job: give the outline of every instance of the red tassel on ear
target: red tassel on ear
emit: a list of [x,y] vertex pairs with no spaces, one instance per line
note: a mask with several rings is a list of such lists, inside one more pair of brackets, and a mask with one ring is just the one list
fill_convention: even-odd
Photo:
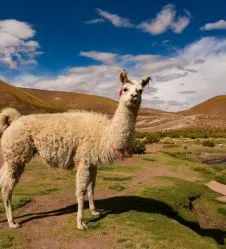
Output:
[[123,92],[122,88],[121,88],[118,94],[120,98],[121,94],[122,96],[122,90]]

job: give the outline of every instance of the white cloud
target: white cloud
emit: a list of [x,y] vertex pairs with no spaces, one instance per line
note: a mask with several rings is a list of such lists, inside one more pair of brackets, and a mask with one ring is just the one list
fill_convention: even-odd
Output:
[[[148,54],[130,55],[132,54],[117,54],[104,52],[92,51],[81,52],[80,55],[88,57],[98,61],[101,64],[84,67],[72,67],[67,73],[53,77],[44,77],[40,76],[36,77],[26,75],[15,78],[10,81],[24,86],[43,89],[71,91],[75,91],[104,96],[116,99],[120,84],[118,77],[119,68],[126,68],[131,78],[139,79],[150,74],[155,79],[151,86],[146,88],[143,95],[143,106],[153,107],[166,110],[175,111],[190,107],[203,101],[215,95],[226,94],[226,87],[225,83],[226,73],[226,39],[219,39],[212,37],[205,37],[187,46],[176,54],[171,56],[164,56]],[[159,100],[154,102],[150,100]]]
[[99,61],[103,62],[107,64],[112,64],[115,60],[117,56],[117,55],[113,53],[99,52],[95,51],[91,51],[85,52],[84,51],[80,52],[80,55],[83,56]]
[[24,22],[22,22],[12,19],[8,19],[10,20],[4,20],[0,21],[0,32],[3,33],[7,33],[12,35],[13,36],[17,37],[21,39],[25,39],[30,38],[34,36],[35,32],[31,27],[30,25]]
[[137,28],[143,30],[141,31],[147,32],[153,35],[158,35],[163,33],[170,29],[175,33],[179,34],[180,33],[189,25],[191,16],[190,12],[186,10],[184,10],[186,15],[184,16],[180,16],[177,20],[176,17],[176,9],[174,5],[170,4],[164,6],[162,10],[157,14],[155,18],[149,21],[144,21],[137,26]]
[[31,39],[35,36],[35,32],[32,27],[28,24],[24,22],[19,21],[12,19],[7,20],[1,20],[0,23],[0,64],[4,64],[6,66],[10,68],[16,68],[20,65],[36,64],[35,57],[41,53],[37,51],[39,47],[39,43]]
[[203,31],[208,31],[215,30],[226,29],[226,21],[224,20],[220,20],[214,23],[208,23],[201,27],[200,29]]
[[[158,35],[163,33],[170,29],[171,30],[175,33],[179,34],[180,33],[188,26],[190,22],[191,14],[188,10],[184,10],[185,16],[180,16],[177,20],[176,17],[176,10],[175,6],[171,4],[166,4],[168,5],[164,6],[160,12],[156,14],[156,17],[150,20],[147,20],[143,21],[139,24],[134,24],[128,19],[106,11],[101,9],[97,9],[98,14],[103,18],[110,22],[115,26],[119,28],[121,27],[126,28],[133,28],[138,29],[151,34],[154,35]],[[99,19],[93,19],[95,20],[91,20],[91,22],[97,20]],[[98,24],[98,21],[94,22]]]
[[151,33],[152,35],[156,35],[164,33],[170,26],[173,22],[176,13],[175,8],[172,4],[168,4],[157,14],[155,18],[149,21],[144,21],[137,26],[137,27],[145,32]]
[[182,16],[184,17],[179,17],[177,21],[175,21],[171,24],[171,28],[173,31],[173,32],[178,34],[180,33],[189,25],[190,21],[190,17],[186,16]]
[[129,19],[121,17],[115,14],[110,13],[101,9],[97,9],[98,14],[113,24],[114,26],[119,27],[129,28],[133,27],[133,25],[130,21]]
[[85,24],[91,25],[92,24],[96,24],[105,22],[106,21],[102,18],[95,18],[97,19],[93,19],[86,21],[85,20]]

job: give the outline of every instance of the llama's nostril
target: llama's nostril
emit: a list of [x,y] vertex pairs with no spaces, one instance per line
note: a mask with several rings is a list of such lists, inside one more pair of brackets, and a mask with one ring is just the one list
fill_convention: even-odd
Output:
[[135,98],[136,97],[139,95],[135,94],[131,94],[131,97]]

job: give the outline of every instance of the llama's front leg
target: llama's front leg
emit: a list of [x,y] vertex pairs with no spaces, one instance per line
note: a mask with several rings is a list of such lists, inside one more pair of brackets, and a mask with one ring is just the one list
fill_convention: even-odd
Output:
[[94,201],[94,190],[96,181],[97,167],[95,166],[91,166],[90,169],[90,181],[88,187],[88,191],[89,207],[92,215],[96,216],[100,215],[100,212],[96,211]]
[[76,193],[78,206],[77,219],[77,227],[79,230],[83,230],[88,229],[87,225],[84,223],[83,219],[83,215],[84,199],[90,179],[90,165],[83,163],[78,166],[78,168],[76,176]]

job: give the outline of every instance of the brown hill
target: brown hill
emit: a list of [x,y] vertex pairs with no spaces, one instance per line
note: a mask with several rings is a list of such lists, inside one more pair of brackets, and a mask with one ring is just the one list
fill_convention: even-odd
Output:
[[52,91],[21,88],[16,87],[5,82],[0,80],[0,109],[7,107],[13,107],[17,108],[20,112],[24,114],[48,112],[59,112],[66,111],[72,109],[83,109],[96,111],[100,111],[112,114],[114,111],[117,105],[116,101],[111,100],[107,98],[96,96],[76,93]]
[[113,100],[103,97],[92,95],[83,94],[71,92],[49,91],[45,90],[31,89],[26,89],[24,88],[23,90],[30,94],[46,101],[60,110],[64,110],[81,109],[97,111],[106,113],[113,114],[116,108],[117,104],[117,102]]
[[203,102],[187,110],[181,112],[181,114],[188,115],[196,114],[221,115],[226,115],[226,95],[220,95],[222,96],[217,96]]
[[59,111],[53,105],[46,101],[34,95],[33,95],[26,91],[22,89],[15,87],[0,80],[0,109],[4,108],[5,107],[13,107],[17,108],[20,112],[24,114],[42,112],[54,112]]

